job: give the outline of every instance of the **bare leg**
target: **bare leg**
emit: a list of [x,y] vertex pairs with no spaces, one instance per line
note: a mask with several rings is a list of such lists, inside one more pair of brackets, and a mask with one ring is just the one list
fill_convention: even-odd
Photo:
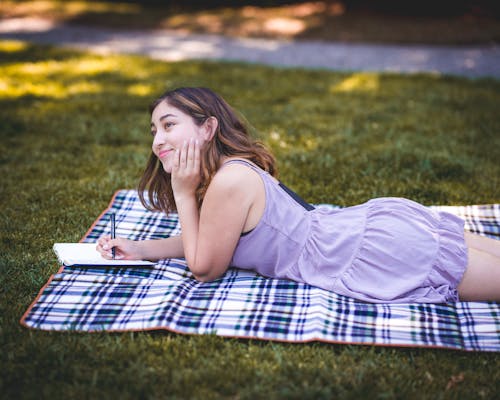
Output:
[[469,232],[465,232],[465,240],[468,247],[488,253],[497,257],[500,257],[500,240],[493,239]]
[[469,247],[469,256],[468,265],[462,280],[458,286],[459,297],[461,301],[500,301],[500,258],[487,252]]

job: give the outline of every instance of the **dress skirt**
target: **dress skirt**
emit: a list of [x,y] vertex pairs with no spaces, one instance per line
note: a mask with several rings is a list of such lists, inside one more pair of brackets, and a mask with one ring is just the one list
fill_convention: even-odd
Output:
[[464,222],[460,218],[445,212],[434,211],[410,200],[397,198],[383,198],[371,200],[367,204],[367,210],[365,230],[358,251],[349,267],[340,275],[333,291],[368,301],[413,302],[438,303],[459,301],[457,287],[463,276],[467,263],[467,250],[464,238]]
[[401,303],[405,302],[432,303],[455,302],[459,300],[457,289],[467,266],[467,249],[464,237],[464,221],[458,217],[445,212],[436,211],[410,200],[402,198],[377,198],[360,205],[324,213],[320,211],[311,219],[311,236],[298,263],[290,272],[290,277],[363,301],[374,302]]

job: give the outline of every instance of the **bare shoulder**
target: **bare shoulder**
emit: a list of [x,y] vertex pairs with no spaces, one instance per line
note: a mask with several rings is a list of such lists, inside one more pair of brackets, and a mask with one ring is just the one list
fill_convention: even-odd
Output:
[[241,188],[242,190],[247,191],[249,186],[252,186],[261,184],[261,179],[256,171],[253,170],[247,166],[241,164],[233,163],[225,166],[218,171],[212,180],[211,184],[222,190],[237,190]]
[[217,172],[210,184],[204,199],[205,211],[210,211],[215,214],[222,211],[221,219],[225,220],[228,215],[231,215],[232,221],[239,221],[238,230],[238,235],[249,230],[254,229],[260,220],[265,210],[265,191],[264,182],[258,172],[246,165],[235,163],[227,164]]
[[244,165],[234,163],[225,166],[218,171],[212,180],[207,191],[207,196],[219,198],[221,201],[234,200],[244,203],[253,203],[256,192],[260,191],[263,185],[262,181],[257,172]]

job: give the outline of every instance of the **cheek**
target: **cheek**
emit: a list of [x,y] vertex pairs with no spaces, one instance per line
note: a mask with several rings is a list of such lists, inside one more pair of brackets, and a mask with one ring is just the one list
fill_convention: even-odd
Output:
[[172,171],[172,161],[169,159],[162,161],[162,166],[165,172],[170,174]]

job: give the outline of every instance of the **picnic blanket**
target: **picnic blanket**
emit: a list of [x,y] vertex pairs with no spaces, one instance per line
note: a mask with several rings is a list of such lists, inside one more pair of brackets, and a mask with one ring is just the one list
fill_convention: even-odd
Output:
[[[209,283],[200,283],[193,278],[183,259],[168,259],[151,268],[62,267],[49,280],[21,319],[21,323],[28,328],[63,331],[118,331],[162,329],[183,334],[213,334],[230,337],[296,342],[318,341],[322,342],[397,346],[433,347],[479,351],[500,351],[500,302],[462,302],[446,304],[371,304],[358,301],[307,285],[284,280],[265,278],[254,273],[232,268],[220,279]],[[180,227],[177,215],[151,212],[143,208],[135,190],[121,190],[116,193],[108,207],[98,218],[81,241],[94,243],[101,235],[110,232],[109,213],[116,212],[117,235],[137,240],[161,238],[179,234]],[[500,204],[492,205],[453,207],[435,207],[455,214],[465,219],[467,230],[500,239]]]

